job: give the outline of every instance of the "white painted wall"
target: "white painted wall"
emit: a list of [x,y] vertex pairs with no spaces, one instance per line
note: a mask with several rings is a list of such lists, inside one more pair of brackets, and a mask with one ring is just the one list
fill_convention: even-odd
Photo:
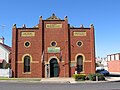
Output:
[[119,60],[119,54],[116,54],[115,56],[115,60]]
[[111,59],[112,61],[115,60],[115,55],[111,55]]
[[12,70],[8,68],[9,69],[0,69],[0,77],[8,77],[8,78],[12,77]]
[[111,60],[109,55],[108,57],[107,55],[107,61],[110,61]]
[[9,62],[9,56],[10,52],[4,48],[4,47],[0,45],[0,59],[4,59],[8,64]]
[[0,38],[0,43],[4,44],[4,38],[2,38],[4,37]]

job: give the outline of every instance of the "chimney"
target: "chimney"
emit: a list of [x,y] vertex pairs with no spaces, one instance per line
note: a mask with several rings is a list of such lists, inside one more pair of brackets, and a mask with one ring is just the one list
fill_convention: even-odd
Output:
[[1,38],[0,39],[0,43],[4,44],[4,37],[3,37]]

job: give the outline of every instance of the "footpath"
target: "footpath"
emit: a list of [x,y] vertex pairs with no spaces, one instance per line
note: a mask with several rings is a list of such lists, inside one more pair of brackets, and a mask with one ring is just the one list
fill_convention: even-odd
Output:
[[120,77],[106,77],[106,81],[120,81]]
[[88,81],[90,80],[83,81],[75,81],[74,78],[45,78],[41,79],[41,81],[39,82],[44,83],[96,83],[103,82],[107,82],[120,81],[120,77],[105,77],[105,81]]
[[62,77],[64,78],[42,78],[40,82],[43,83],[75,83],[75,82],[74,78],[66,78]]
[[63,78],[65,77],[61,78],[60,77],[56,78],[46,78],[36,79],[32,78],[28,79],[17,79],[11,80],[13,79],[9,80],[0,80],[0,82],[8,82],[21,83],[69,83],[73,84],[78,83],[94,83],[107,82],[119,82],[120,81],[120,77],[114,77],[108,76],[110,77],[105,77],[106,80],[104,81],[88,81],[90,80],[82,81],[75,81],[74,78]]

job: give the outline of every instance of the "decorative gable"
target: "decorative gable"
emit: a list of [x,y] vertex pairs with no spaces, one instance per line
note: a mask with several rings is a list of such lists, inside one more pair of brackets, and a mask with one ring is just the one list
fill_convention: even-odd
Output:
[[47,17],[47,20],[62,20],[56,16],[55,15],[53,12],[52,17],[51,15],[48,19]]

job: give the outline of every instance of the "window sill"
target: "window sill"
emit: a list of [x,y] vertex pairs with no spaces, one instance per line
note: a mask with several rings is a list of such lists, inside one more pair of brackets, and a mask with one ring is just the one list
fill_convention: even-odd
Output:
[[23,74],[31,74],[31,72],[23,72]]

